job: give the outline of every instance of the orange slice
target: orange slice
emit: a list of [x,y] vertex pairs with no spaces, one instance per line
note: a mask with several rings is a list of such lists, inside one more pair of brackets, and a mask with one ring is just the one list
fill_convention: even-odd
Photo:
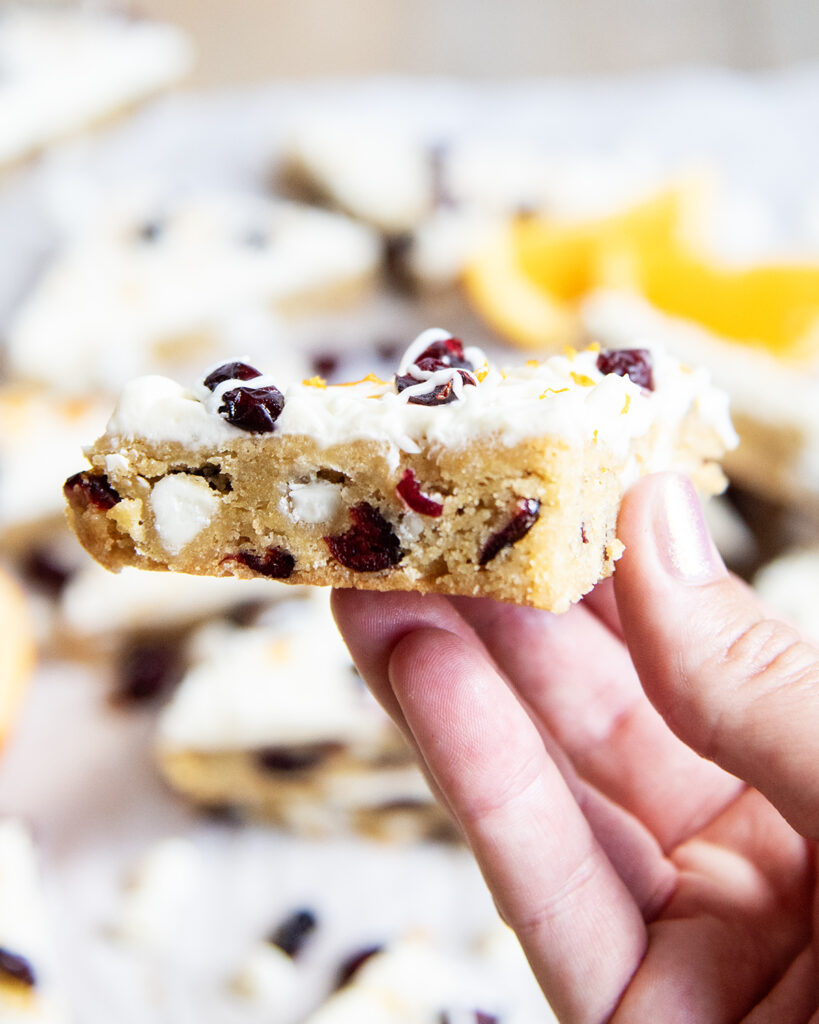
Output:
[[672,187],[622,212],[601,218],[578,221],[562,221],[542,216],[519,218],[498,229],[467,267],[463,279],[468,296],[478,312],[502,335],[525,348],[549,348],[572,339],[578,330],[574,304],[592,289],[604,285],[633,285],[641,276],[650,253],[669,251],[690,228],[695,190],[689,185]]
[[684,249],[672,249],[642,260],[635,284],[648,301],[666,313],[696,322],[712,332],[733,340],[766,349],[780,358],[796,360],[819,356],[819,264],[775,264],[737,268],[711,263]]

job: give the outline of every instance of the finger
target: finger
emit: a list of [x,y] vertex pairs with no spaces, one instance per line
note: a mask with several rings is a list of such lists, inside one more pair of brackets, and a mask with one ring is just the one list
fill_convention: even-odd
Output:
[[449,800],[502,913],[518,935],[537,976],[560,1019],[571,1022],[601,1021],[611,1013],[639,962],[644,950],[645,928],[640,912],[600,847],[555,764],[549,759],[534,725],[483,652],[456,635],[437,629],[420,629],[406,635],[394,648],[389,664],[390,682],[431,772]]
[[762,791],[803,835],[819,837],[819,776],[816,772],[816,738],[819,733],[819,652],[805,643],[791,626],[769,619],[749,588],[728,574],[708,535],[697,497],[689,481],[670,473],[644,479],[625,498],[617,530],[627,549],[615,573],[617,601],[629,649],[647,694],[674,731],[693,748]]
[[780,1024],[787,1021],[808,1021],[812,1012],[817,1007],[815,975],[815,957],[812,948],[805,948],[796,958],[769,994],[743,1019],[742,1024]]
[[614,582],[613,577],[609,577],[596,585],[583,599],[582,605],[592,611],[597,618],[610,630],[615,637],[623,640],[622,626],[620,622],[614,589]]
[[463,598],[452,601],[480,637],[503,672],[513,681],[517,691],[566,752],[580,775],[643,822],[666,850],[670,850],[724,807],[739,791],[742,784],[690,750],[672,732],[646,698],[626,649],[583,604],[560,616],[482,599]]
[[[471,628],[445,599],[408,593],[375,594],[350,590],[338,590],[333,593],[333,611],[340,629],[363,676],[420,756],[418,745],[408,725],[388,679],[388,665],[393,649],[402,638],[414,630],[433,627],[447,630],[481,651],[483,647]],[[578,777],[564,753],[544,730],[540,735],[549,755],[561,771],[573,796],[581,807],[602,847],[646,917],[652,919],[666,901],[673,887],[675,874],[656,842],[639,821]],[[449,802],[432,780],[433,789],[447,807]]]
[[[664,1024],[687,1024],[691,1021],[706,1021],[710,1024],[732,1024],[765,998],[810,939],[810,891],[812,884],[811,849],[759,792],[748,790],[697,837],[682,845],[673,858],[680,870],[679,887],[658,920],[650,926],[648,951],[614,1019],[624,1021],[662,1020]],[[780,1021],[805,1019],[783,1016]]]

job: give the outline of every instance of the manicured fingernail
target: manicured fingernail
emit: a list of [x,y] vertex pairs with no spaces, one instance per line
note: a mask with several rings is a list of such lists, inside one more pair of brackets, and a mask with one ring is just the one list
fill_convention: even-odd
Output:
[[655,537],[661,559],[667,571],[676,578],[689,583],[705,583],[710,582],[726,574],[725,566],[710,536],[696,491],[687,477],[667,473],[663,478],[655,509],[654,525]]

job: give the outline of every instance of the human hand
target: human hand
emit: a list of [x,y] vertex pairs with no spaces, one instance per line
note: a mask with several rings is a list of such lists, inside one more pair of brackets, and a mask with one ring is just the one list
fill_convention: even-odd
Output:
[[769,619],[750,589],[727,573],[708,536],[695,493],[686,479],[665,473],[639,482],[624,500],[617,533],[627,546],[614,577],[563,616],[478,599],[337,590],[334,613],[361,673],[416,749],[427,775],[465,834],[504,919],[516,932],[545,993],[562,1022],[749,1023],[819,1021],[819,906],[815,839],[819,838],[819,654],[790,627]]

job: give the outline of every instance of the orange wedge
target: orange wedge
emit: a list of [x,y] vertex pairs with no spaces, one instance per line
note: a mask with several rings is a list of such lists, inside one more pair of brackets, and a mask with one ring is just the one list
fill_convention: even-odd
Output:
[[594,287],[631,285],[642,276],[645,264],[653,253],[669,251],[689,231],[695,191],[690,185],[670,188],[622,212],[602,218],[568,222],[540,216],[519,218],[498,229],[467,267],[463,279],[468,296],[478,312],[502,335],[525,348],[548,348],[571,339],[577,330],[574,304]]
[[819,356],[819,264],[800,264],[758,265],[746,268],[735,268],[708,262],[692,252],[679,248],[653,254],[651,259],[642,260],[635,285],[648,301],[666,313],[694,321],[709,330],[724,337],[767,350],[782,359],[799,360]]

